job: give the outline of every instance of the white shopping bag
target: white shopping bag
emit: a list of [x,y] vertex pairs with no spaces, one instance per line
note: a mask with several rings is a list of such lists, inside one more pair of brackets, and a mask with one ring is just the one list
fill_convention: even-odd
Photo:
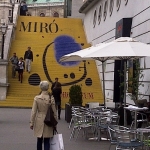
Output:
[[50,150],[64,150],[64,146],[62,134],[57,134],[52,137],[54,138],[51,138],[50,143]]

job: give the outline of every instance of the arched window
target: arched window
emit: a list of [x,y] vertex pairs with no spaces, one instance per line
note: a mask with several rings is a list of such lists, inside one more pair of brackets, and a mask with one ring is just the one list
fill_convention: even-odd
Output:
[[110,0],[110,8],[109,6],[110,17],[112,15],[114,4],[114,0]]
[[99,9],[98,20],[98,24],[100,24],[102,15],[102,6],[100,5]]
[[127,5],[128,1],[129,0],[125,0],[125,5]]
[[31,13],[29,12],[28,11],[27,16],[31,16]]
[[104,18],[104,22],[106,19],[108,6],[108,1],[105,1],[104,8],[103,16]]
[[119,9],[121,4],[121,0],[117,0],[116,2],[117,12]]
[[95,9],[94,14],[93,22],[93,26],[94,28],[96,24],[97,14]]
[[45,14],[44,13],[40,13],[40,17],[45,17]]
[[59,17],[59,14],[56,12],[54,12],[53,17]]

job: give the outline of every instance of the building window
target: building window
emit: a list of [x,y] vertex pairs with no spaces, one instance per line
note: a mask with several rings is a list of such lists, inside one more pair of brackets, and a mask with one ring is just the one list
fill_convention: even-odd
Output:
[[29,12],[28,11],[27,16],[31,16],[31,13]]
[[98,20],[98,24],[100,24],[102,15],[102,6],[100,5],[99,9]]
[[121,0],[116,0],[116,2],[117,12],[119,10],[121,2]]
[[103,12],[104,22],[106,19],[108,6],[108,1],[105,1],[104,8],[104,14]]
[[54,12],[53,17],[59,17],[59,14],[56,12]]
[[125,0],[125,5],[127,5],[128,1],[129,0]]
[[110,0],[110,8],[109,6],[110,17],[112,15],[114,4],[114,0]]
[[93,23],[93,27],[95,27],[97,18],[97,14],[95,9],[94,14]]
[[45,17],[45,14],[44,13],[40,13],[40,17]]
[[12,10],[9,10],[9,16],[12,16]]

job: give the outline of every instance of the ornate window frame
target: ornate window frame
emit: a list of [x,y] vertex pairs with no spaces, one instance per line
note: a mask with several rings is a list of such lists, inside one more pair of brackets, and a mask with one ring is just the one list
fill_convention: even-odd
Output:
[[104,22],[106,20],[108,8],[108,1],[106,0],[104,4],[104,9],[103,14]]
[[97,15],[97,11],[95,9],[93,19],[93,27],[94,29],[96,25]]
[[116,3],[117,11],[119,11],[121,3],[121,0],[116,0]]
[[102,16],[102,5],[100,5],[99,8],[98,20],[98,24],[100,24]]
[[125,0],[125,5],[127,5],[128,1],[129,0]]
[[27,15],[28,16],[32,16],[31,13],[32,12],[27,12],[26,16]]
[[40,17],[45,17],[46,16],[44,12],[40,12]]
[[110,16],[111,16],[113,11],[114,5],[114,0],[110,0],[110,4],[109,8]]
[[[53,17],[58,17],[59,19],[60,16],[58,12],[56,11],[54,12],[53,13]],[[58,14],[58,16],[55,16],[55,14]]]

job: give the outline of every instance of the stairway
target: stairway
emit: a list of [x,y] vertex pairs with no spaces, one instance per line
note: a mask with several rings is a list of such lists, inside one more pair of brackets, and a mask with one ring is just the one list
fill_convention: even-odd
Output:
[[11,78],[11,64],[9,64],[8,69],[8,81],[10,84],[7,94],[7,99],[4,101],[0,101],[0,107],[31,107],[33,102],[34,96],[40,92],[39,86],[38,86],[41,80],[48,80],[50,83],[54,81],[55,77],[59,77],[59,82],[61,82],[63,91],[62,96],[62,106],[64,109],[65,103],[69,101],[69,97],[68,93],[69,91],[69,87],[73,84],[78,84],[82,86],[83,98],[84,104],[88,102],[98,102],[102,103],[103,101],[102,91],[96,66],[94,61],[78,62],[69,63],[61,64],[58,61],[61,56],[67,53],[69,53],[85,48],[89,46],[86,41],[86,39],[81,20],[80,19],[62,18],[38,17],[24,16],[19,16],[15,32],[15,40],[12,41],[9,57],[11,57],[15,51],[18,57],[23,57],[26,50],[28,46],[30,46],[34,56],[30,75],[28,72],[24,72],[23,77],[23,83],[19,83],[18,78]]

